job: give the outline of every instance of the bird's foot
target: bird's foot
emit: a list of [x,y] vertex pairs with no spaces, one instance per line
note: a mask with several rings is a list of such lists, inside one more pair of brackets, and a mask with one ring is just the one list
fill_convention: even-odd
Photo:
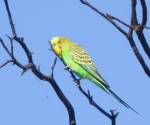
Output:
[[69,71],[70,69],[69,65],[66,65],[64,68],[64,69]]
[[81,79],[77,79],[73,81],[76,83],[76,86],[80,86],[80,83]]

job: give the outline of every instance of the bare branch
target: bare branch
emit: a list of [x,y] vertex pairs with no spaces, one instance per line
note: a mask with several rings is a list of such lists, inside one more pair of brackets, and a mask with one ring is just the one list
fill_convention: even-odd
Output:
[[[140,53],[136,45],[132,35],[133,30],[131,27],[129,30],[129,34],[127,38],[129,42],[129,44],[130,44],[133,51],[138,60],[146,74],[150,77],[150,70],[148,66],[144,60],[144,59]],[[131,14],[131,22],[130,20],[131,24],[131,25],[136,26],[138,24],[137,19],[136,9],[137,1],[136,0],[132,0],[131,9],[132,7]],[[147,44],[147,42],[143,42],[146,44]],[[140,32],[138,31],[136,30],[136,32]],[[140,34],[143,35],[143,34],[144,33]],[[142,43],[141,43],[141,44],[145,45]],[[143,48],[145,48],[144,46]],[[148,45],[147,46],[148,48]]]
[[145,0],[140,0],[140,1],[142,8],[142,21],[141,26],[146,26],[147,20],[147,6]]
[[13,38],[11,38],[11,37],[7,35],[8,39],[10,40],[11,50],[12,56],[14,56],[14,52],[13,43]]
[[[92,5],[86,0],[80,0],[82,4],[85,4],[86,5],[97,13],[108,21],[116,28],[123,34],[126,36],[127,34],[123,29],[112,20],[112,18],[110,18],[110,14],[106,13],[106,14],[101,11],[100,11]],[[111,15],[111,17],[112,17],[112,16]]]
[[131,10],[132,8],[131,13],[131,23],[133,26],[138,24],[137,17],[136,9],[137,1],[138,0],[132,0],[131,3]]
[[54,77],[54,71],[57,61],[57,57],[55,57],[54,64],[53,63],[51,70],[52,68],[51,77]]
[[118,18],[113,16],[109,14],[106,15],[111,19],[116,21],[129,28],[135,28],[133,26],[126,23]]
[[69,124],[72,125],[76,125],[75,115],[74,110],[71,104],[64,94],[63,93],[57,84],[53,77],[50,77],[44,74],[39,70],[38,69],[34,63],[32,56],[32,52],[29,49],[24,41],[24,38],[20,37],[18,37],[16,32],[14,24],[12,18],[8,3],[8,2],[9,1],[5,0],[4,1],[6,8],[6,10],[7,12],[10,25],[12,32],[13,38],[12,36],[13,40],[14,40],[20,45],[25,53],[28,60],[28,64],[26,65],[21,64],[14,56],[13,53],[13,45],[12,41],[10,41],[11,43],[11,53],[5,44],[4,43],[2,39],[0,39],[0,42],[5,50],[9,55],[13,61],[13,63],[19,67],[19,68],[23,69],[23,74],[27,69],[31,69],[31,70],[35,76],[40,79],[46,81],[52,86],[58,97],[62,102],[65,106],[68,112],[69,118]]
[[141,26],[144,28],[150,30],[150,27],[145,26]]
[[150,59],[150,48],[144,34],[142,31],[136,31],[136,33],[141,44],[143,48],[149,59]]
[[129,43],[134,53],[137,58],[143,69],[149,78],[150,76],[150,70],[148,66],[144,60],[144,59],[140,53],[136,45],[134,40],[132,39],[134,38],[128,38]]
[[7,12],[9,20],[9,21],[11,28],[13,36],[13,37],[17,37],[17,36],[14,25],[11,14],[9,7],[8,2],[7,0],[4,0],[5,5]]
[[84,91],[80,84],[80,81],[79,81],[71,70],[69,70],[70,73],[73,80],[74,81],[78,81],[79,83],[78,84],[78,88],[83,95],[87,98],[90,104],[94,107],[100,112],[104,115],[111,120],[112,124],[112,125],[116,125],[116,119],[119,113],[117,112],[118,113],[114,113],[114,110],[110,110],[110,113],[109,113],[102,108],[96,103],[91,95],[89,89],[86,93],[85,89]]
[[8,64],[14,61],[12,60],[7,60],[6,62],[0,65],[0,69],[7,65]]
[[1,38],[0,37],[0,42],[2,46],[7,53],[10,57],[12,56],[11,53]]
[[150,60],[150,48],[147,41],[143,32],[144,28],[144,27],[141,26],[146,26],[147,22],[147,6],[145,0],[140,0],[141,5],[142,9],[142,20],[141,24],[139,28],[140,29],[136,31],[136,33],[141,44],[145,52],[149,58]]
[[[141,65],[146,74],[150,77],[150,70],[144,59],[140,53],[140,52],[137,47],[133,38],[133,31],[135,31],[142,46],[145,52],[150,59],[150,49],[143,32],[144,27],[145,28],[150,29],[149,27],[146,27],[147,17],[147,8],[145,0],[140,0],[143,12],[142,18],[142,22],[141,26],[138,22],[137,18],[137,14],[136,10],[137,0],[131,0],[131,21],[130,25],[126,23],[125,22],[120,20],[120,19],[109,14],[106,14],[100,11],[88,2],[88,0],[80,0],[81,3],[88,6],[89,8],[93,10],[101,16],[105,18],[108,21],[124,35],[128,40],[136,57]],[[127,34],[117,23],[113,22],[116,21],[129,28],[129,32]]]

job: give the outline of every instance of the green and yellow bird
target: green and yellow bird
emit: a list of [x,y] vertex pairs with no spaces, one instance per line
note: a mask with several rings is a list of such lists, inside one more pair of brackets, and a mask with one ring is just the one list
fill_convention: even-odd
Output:
[[87,79],[91,81],[97,85],[97,86],[101,88],[110,95],[111,95],[122,104],[126,107],[131,109],[132,110],[137,113],[135,110],[124,101],[110,89],[110,87],[108,84],[102,77],[98,72],[96,67],[91,58],[86,52],[85,50],[78,45],[74,43],[68,39],[64,37],[55,37],[50,41],[49,42],[53,50],[56,54],[63,62],[67,68],[71,69],[75,74],[79,76],[80,79]]

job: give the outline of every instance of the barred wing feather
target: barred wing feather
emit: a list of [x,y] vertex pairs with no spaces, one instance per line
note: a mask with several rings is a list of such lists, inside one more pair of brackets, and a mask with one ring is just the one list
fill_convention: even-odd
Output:
[[92,60],[90,56],[86,52],[84,49],[77,45],[76,45],[71,48],[72,52],[71,50],[70,56],[74,62],[75,61],[77,63],[83,68],[91,75],[96,79],[101,82],[101,84],[105,85],[104,86],[109,88],[109,86],[106,82],[98,72],[95,65]]

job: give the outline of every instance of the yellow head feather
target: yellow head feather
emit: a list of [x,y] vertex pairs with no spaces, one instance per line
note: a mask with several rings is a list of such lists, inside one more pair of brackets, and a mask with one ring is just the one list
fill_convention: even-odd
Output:
[[51,44],[52,48],[56,54],[60,57],[62,54],[62,49],[64,45],[70,43],[70,40],[64,37],[63,37],[55,36],[57,37],[53,37],[51,41],[48,42]]

